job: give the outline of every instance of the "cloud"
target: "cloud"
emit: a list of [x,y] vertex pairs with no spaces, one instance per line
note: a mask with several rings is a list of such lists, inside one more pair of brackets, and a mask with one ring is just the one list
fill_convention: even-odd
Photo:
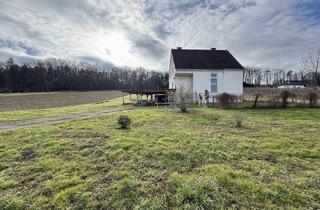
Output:
[[96,64],[100,66],[110,68],[114,67],[114,64],[110,62],[108,62],[104,60],[102,60],[94,56],[90,56],[88,55],[86,56],[82,56],[78,58],[83,61],[91,64],[96,65]]
[[24,43],[15,41],[5,40],[0,39],[0,59],[5,60],[11,57],[23,57],[34,58],[38,57],[38,58],[42,56],[41,52],[36,48],[29,46],[25,45]]
[[207,48],[228,49],[244,65],[256,65],[280,68],[282,67],[299,69],[301,57],[312,47],[320,47],[318,43],[318,37],[320,33],[320,3],[315,0],[302,1],[298,0],[185,0],[178,1],[168,0],[124,0],[120,1],[110,0],[67,0],[32,0],[28,1],[16,0],[2,1],[0,15],[0,57],[16,56],[78,58],[95,62],[119,65],[140,66],[160,70],[167,70],[168,66],[170,49],[179,46],[186,48]]

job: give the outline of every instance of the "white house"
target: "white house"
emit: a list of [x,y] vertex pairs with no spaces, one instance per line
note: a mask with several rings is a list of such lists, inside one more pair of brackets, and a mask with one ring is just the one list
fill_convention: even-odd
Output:
[[243,67],[232,55],[228,50],[217,50],[214,48],[207,50],[183,49],[179,47],[176,49],[172,49],[170,58],[169,81],[169,88],[178,90],[182,87],[188,91],[193,93],[194,99],[200,92],[203,96],[205,90],[209,91],[210,95],[216,95],[225,92],[239,96],[243,94]]
[[277,86],[277,88],[286,89],[298,88],[302,88],[302,89],[307,87],[310,86],[311,82],[310,80],[291,80],[293,81],[289,81],[281,84]]

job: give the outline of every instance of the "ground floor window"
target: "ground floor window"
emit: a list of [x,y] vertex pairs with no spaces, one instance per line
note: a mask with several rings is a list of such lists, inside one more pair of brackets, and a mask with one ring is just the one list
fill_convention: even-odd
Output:
[[217,93],[217,74],[211,74],[211,93]]

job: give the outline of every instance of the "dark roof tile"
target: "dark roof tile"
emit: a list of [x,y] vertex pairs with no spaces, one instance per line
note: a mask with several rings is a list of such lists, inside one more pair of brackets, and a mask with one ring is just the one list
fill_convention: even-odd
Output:
[[242,65],[235,59],[229,51],[225,50],[215,50],[215,47],[210,50],[202,50],[180,49],[172,49],[171,51],[176,69],[243,69]]

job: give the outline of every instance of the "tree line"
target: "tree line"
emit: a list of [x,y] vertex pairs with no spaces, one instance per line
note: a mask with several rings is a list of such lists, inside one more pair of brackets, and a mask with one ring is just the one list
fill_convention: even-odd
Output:
[[299,71],[295,71],[283,69],[262,68],[256,67],[246,67],[244,70],[243,74],[243,78],[244,82],[248,84],[252,84],[256,86],[266,85],[269,86],[278,85],[286,83],[293,81],[302,81],[309,84],[311,86],[319,86],[320,84],[320,75],[319,73],[315,73],[309,72],[303,70]]
[[82,91],[105,90],[136,89],[163,89],[168,87],[168,74],[154,71],[149,71],[142,68],[116,67],[108,68],[103,68],[97,65],[92,65],[84,62],[78,63],[70,61],[55,59],[49,59],[43,62],[35,61],[22,64],[16,64],[12,58],[5,62],[0,62],[0,92],[33,92],[56,91]]
[[261,85],[275,85],[284,83],[295,80],[296,81],[301,81],[310,80],[310,74],[306,73],[303,71],[295,72],[291,70],[281,69],[264,68],[254,67],[246,67],[244,71],[244,82],[249,84],[253,84],[258,86]]
[[244,82],[248,84],[254,84],[255,86],[266,85],[277,85],[285,83],[292,81],[302,81],[309,82],[311,86],[315,88],[320,85],[320,47],[318,49],[311,51],[305,56],[303,56],[302,61],[302,67],[300,71],[295,71],[283,69],[269,68],[250,67],[246,67],[244,71],[243,78]]

